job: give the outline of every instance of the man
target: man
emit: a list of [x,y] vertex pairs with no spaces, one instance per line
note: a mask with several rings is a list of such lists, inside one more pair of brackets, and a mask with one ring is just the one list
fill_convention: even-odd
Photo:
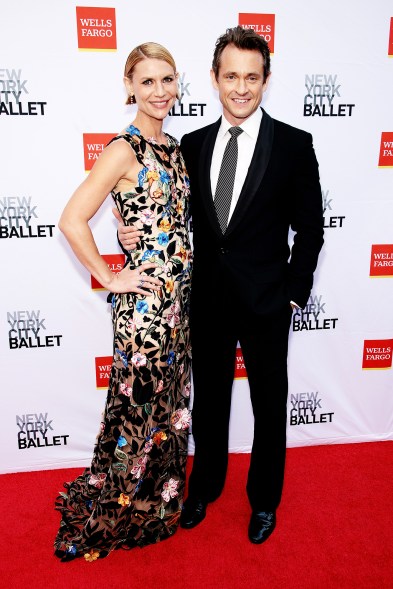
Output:
[[[194,257],[190,323],[191,329],[194,395],[192,424],[195,452],[187,499],[184,504],[179,525],[192,529],[204,519],[208,504],[218,498],[223,489],[227,470],[229,419],[237,342],[241,347],[247,372],[254,417],[254,436],[247,485],[251,514],[248,532],[250,542],[263,543],[275,529],[277,508],[282,495],[286,447],[287,357],[288,336],[293,306],[305,307],[310,293],[319,253],[323,243],[322,200],[317,163],[310,134],[273,119],[259,107],[270,77],[270,55],[267,43],[253,31],[238,26],[227,30],[216,43],[211,74],[212,84],[218,91],[224,114],[216,123],[182,136],[181,148],[190,178]],[[295,232],[294,242],[291,251],[288,242],[289,228]],[[126,244],[126,235],[119,227],[121,241]]]

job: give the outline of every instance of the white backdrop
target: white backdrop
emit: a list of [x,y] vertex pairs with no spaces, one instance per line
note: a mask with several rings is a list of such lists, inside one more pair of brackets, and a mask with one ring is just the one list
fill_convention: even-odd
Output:
[[[133,107],[124,107],[123,68],[128,52],[139,43],[152,40],[166,45],[176,59],[184,98],[166,122],[165,130],[180,139],[182,134],[217,120],[221,107],[210,83],[209,71],[215,40],[228,27],[239,24],[255,26],[274,48],[270,86],[262,104],[271,116],[313,133],[325,203],[325,242],[308,307],[303,316],[294,315],[289,352],[288,446],[392,439],[392,368],[393,322],[392,304],[393,238],[392,228],[393,128],[391,100],[393,93],[393,8],[388,0],[374,2],[351,0],[316,4],[310,0],[225,1],[225,8],[206,0],[191,4],[175,0],[168,4],[153,0],[148,3],[89,0],[78,6],[72,1],[24,0],[3,6],[0,45],[0,160],[0,247],[2,268],[0,354],[2,381],[2,412],[0,473],[88,465],[105,398],[105,376],[112,351],[111,321],[105,291],[91,288],[90,276],[76,260],[56,226],[62,209],[106,140],[133,120]],[[237,453],[251,450],[253,424],[247,381],[242,375],[240,356],[234,389],[229,449]],[[117,263],[116,227],[109,198],[91,223],[100,252],[108,256],[109,263]]]

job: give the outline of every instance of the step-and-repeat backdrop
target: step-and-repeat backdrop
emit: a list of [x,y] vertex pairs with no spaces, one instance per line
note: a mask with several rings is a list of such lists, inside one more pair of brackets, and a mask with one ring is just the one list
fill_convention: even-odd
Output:
[[[85,178],[107,141],[134,119],[135,107],[125,107],[126,95],[122,80],[125,61],[130,50],[138,44],[150,40],[164,44],[176,58],[182,97],[166,119],[165,130],[180,139],[183,134],[217,120],[221,106],[210,82],[209,72],[216,38],[228,28],[240,24],[266,37],[272,52],[272,78],[262,104],[272,116],[312,133],[319,163],[325,213],[325,242],[308,307],[293,316],[289,355],[288,446],[385,440],[392,438],[393,258],[393,116],[393,8],[389,0],[373,3],[351,0],[315,4],[312,0],[259,0],[187,3],[175,0],[170,3],[90,0],[82,2],[20,1],[3,6],[0,45],[0,244],[2,279],[0,308],[1,410],[0,444],[1,450],[0,473],[88,465],[105,400],[112,350],[112,330],[106,294],[75,259],[57,226],[59,216],[74,189]],[[230,433],[230,451],[250,452],[253,428],[248,386],[240,348],[237,358]],[[118,245],[110,197],[90,223],[99,248],[113,270],[120,269],[124,260]]]

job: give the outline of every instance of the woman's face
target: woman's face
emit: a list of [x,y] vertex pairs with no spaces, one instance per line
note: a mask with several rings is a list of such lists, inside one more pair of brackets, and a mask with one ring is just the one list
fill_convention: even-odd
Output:
[[152,58],[145,58],[136,65],[133,70],[132,79],[125,79],[126,86],[129,93],[134,95],[139,110],[148,116],[159,120],[163,120],[173,106],[176,100],[176,95],[178,90],[177,81],[178,74],[175,73],[171,65],[163,60]]

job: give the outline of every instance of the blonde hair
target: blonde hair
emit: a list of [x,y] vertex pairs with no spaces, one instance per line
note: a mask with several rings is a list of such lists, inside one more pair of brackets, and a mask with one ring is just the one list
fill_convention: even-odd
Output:
[[[170,52],[163,46],[154,42],[146,42],[134,48],[130,53],[125,64],[124,76],[132,81],[132,75],[135,67],[138,63],[147,58],[152,58],[164,61],[170,65],[176,74],[176,64]],[[134,104],[134,98],[132,95],[127,98],[126,104]]]

